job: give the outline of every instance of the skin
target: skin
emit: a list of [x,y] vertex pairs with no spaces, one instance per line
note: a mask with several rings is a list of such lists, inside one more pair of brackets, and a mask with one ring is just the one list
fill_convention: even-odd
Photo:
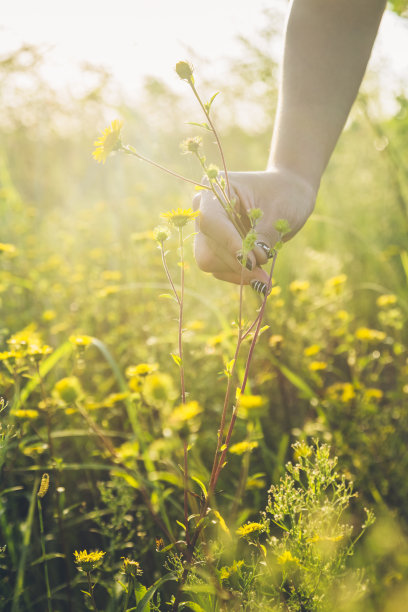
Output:
[[[267,169],[259,172],[229,172],[232,196],[237,197],[241,214],[253,207],[260,208],[264,215],[257,225],[258,239],[270,247],[277,241],[278,236],[273,224],[279,219],[287,219],[292,231],[284,239],[291,239],[301,228],[312,213],[321,178],[343,128],[362,81],[386,4],[386,0],[292,0],[286,27],[278,106]],[[248,256],[252,271],[242,268],[236,257],[242,247],[242,240],[217,200],[208,192],[201,192],[193,201],[194,208],[201,211],[195,242],[195,257],[200,268],[226,282],[249,284],[253,279],[268,283],[267,275],[261,266],[268,260],[265,252],[257,246]]]

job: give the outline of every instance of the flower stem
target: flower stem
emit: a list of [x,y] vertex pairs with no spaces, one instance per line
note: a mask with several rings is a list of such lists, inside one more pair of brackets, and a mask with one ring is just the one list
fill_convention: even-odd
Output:
[[224,155],[220,140],[214,125],[210,117],[209,113],[202,102],[200,97],[195,87],[193,81],[188,81],[191,88],[205,115],[216,140],[217,145],[220,153],[221,158],[226,181],[228,198],[230,199],[231,196],[230,189],[229,179],[227,169]]
[[196,181],[192,180],[169,169],[147,158],[140,154],[130,145],[122,145],[121,150],[131,155],[132,155],[145,162],[156,167],[169,174],[184,181],[195,185],[201,188],[206,190],[210,190],[210,187]]
[[93,586],[91,582],[91,575],[89,571],[86,571],[87,575],[88,583],[89,593],[93,607],[95,611],[96,612],[98,612],[94,598],[93,591]]
[[40,497],[37,497],[38,514],[39,518],[40,532],[40,536],[42,555],[44,559],[44,575],[46,587],[48,612],[52,612],[51,593],[49,580],[48,567],[46,556],[45,538],[44,529],[42,509],[41,501]]

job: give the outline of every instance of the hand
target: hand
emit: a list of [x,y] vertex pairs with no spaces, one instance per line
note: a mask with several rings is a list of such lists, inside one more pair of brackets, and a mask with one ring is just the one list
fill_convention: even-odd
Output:
[[291,230],[283,239],[288,240],[300,230],[313,210],[316,196],[315,190],[301,177],[285,169],[275,168],[266,171],[256,172],[232,172],[228,173],[232,198],[238,199],[236,206],[244,221],[249,221],[246,212],[252,208],[258,208],[263,212],[263,216],[257,223],[256,228],[258,245],[248,255],[246,267],[242,267],[236,256],[242,251],[242,238],[218,200],[211,191],[203,191],[195,197],[193,203],[195,210],[199,209],[201,214],[197,223],[197,234],[195,240],[195,256],[198,266],[204,271],[212,273],[216,278],[229,282],[249,284],[253,281],[261,281],[265,286],[268,282],[268,274],[260,267],[268,261],[268,252],[280,238],[274,226],[278,219],[287,219]]

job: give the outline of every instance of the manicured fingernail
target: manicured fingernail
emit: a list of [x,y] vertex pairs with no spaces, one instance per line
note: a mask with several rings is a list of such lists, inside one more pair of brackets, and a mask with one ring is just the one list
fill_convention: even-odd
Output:
[[275,252],[274,249],[272,249],[265,243],[261,241],[258,241],[254,244],[258,247],[263,250],[263,251],[268,259],[271,259],[274,255]]
[[[245,266],[249,271],[251,271],[253,266],[251,260],[247,257],[246,259]],[[242,266],[243,264],[243,256],[242,254],[238,254],[237,257],[237,259]]]
[[250,281],[250,284],[253,289],[258,293],[265,295],[263,296],[267,295],[267,285],[261,281],[255,279]]

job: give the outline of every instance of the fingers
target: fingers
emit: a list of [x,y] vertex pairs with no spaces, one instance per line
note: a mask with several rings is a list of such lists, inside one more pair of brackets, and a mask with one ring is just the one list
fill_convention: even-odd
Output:
[[[207,246],[216,252],[219,259],[218,251],[222,252],[225,265],[231,266],[234,261],[234,267],[241,267],[239,263],[236,259],[242,252],[242,238],[223,207],[215,196],[209,193],[202,193],[199,200],[195,198],[192,205],[200,208],[200,215],[198,221],[198,227],[199,235],[203,235],[209,239]],[[246,262],[247,268],[251,270],[255,268],[256,264],[254,253],[249,253]],[[207,271],[213,272],[213,270],[207,269]]]
[[200,232],[195,238],[195,257],[198,265],[203,271],[212,273],[218,279],[237,284],[249,284],[253,281],[259,281],[264,284],[267,284],[269,278],[265,271],[256,266],[252,272],[248,270],[240,264],[235,255],[221,246],[217,242]]

